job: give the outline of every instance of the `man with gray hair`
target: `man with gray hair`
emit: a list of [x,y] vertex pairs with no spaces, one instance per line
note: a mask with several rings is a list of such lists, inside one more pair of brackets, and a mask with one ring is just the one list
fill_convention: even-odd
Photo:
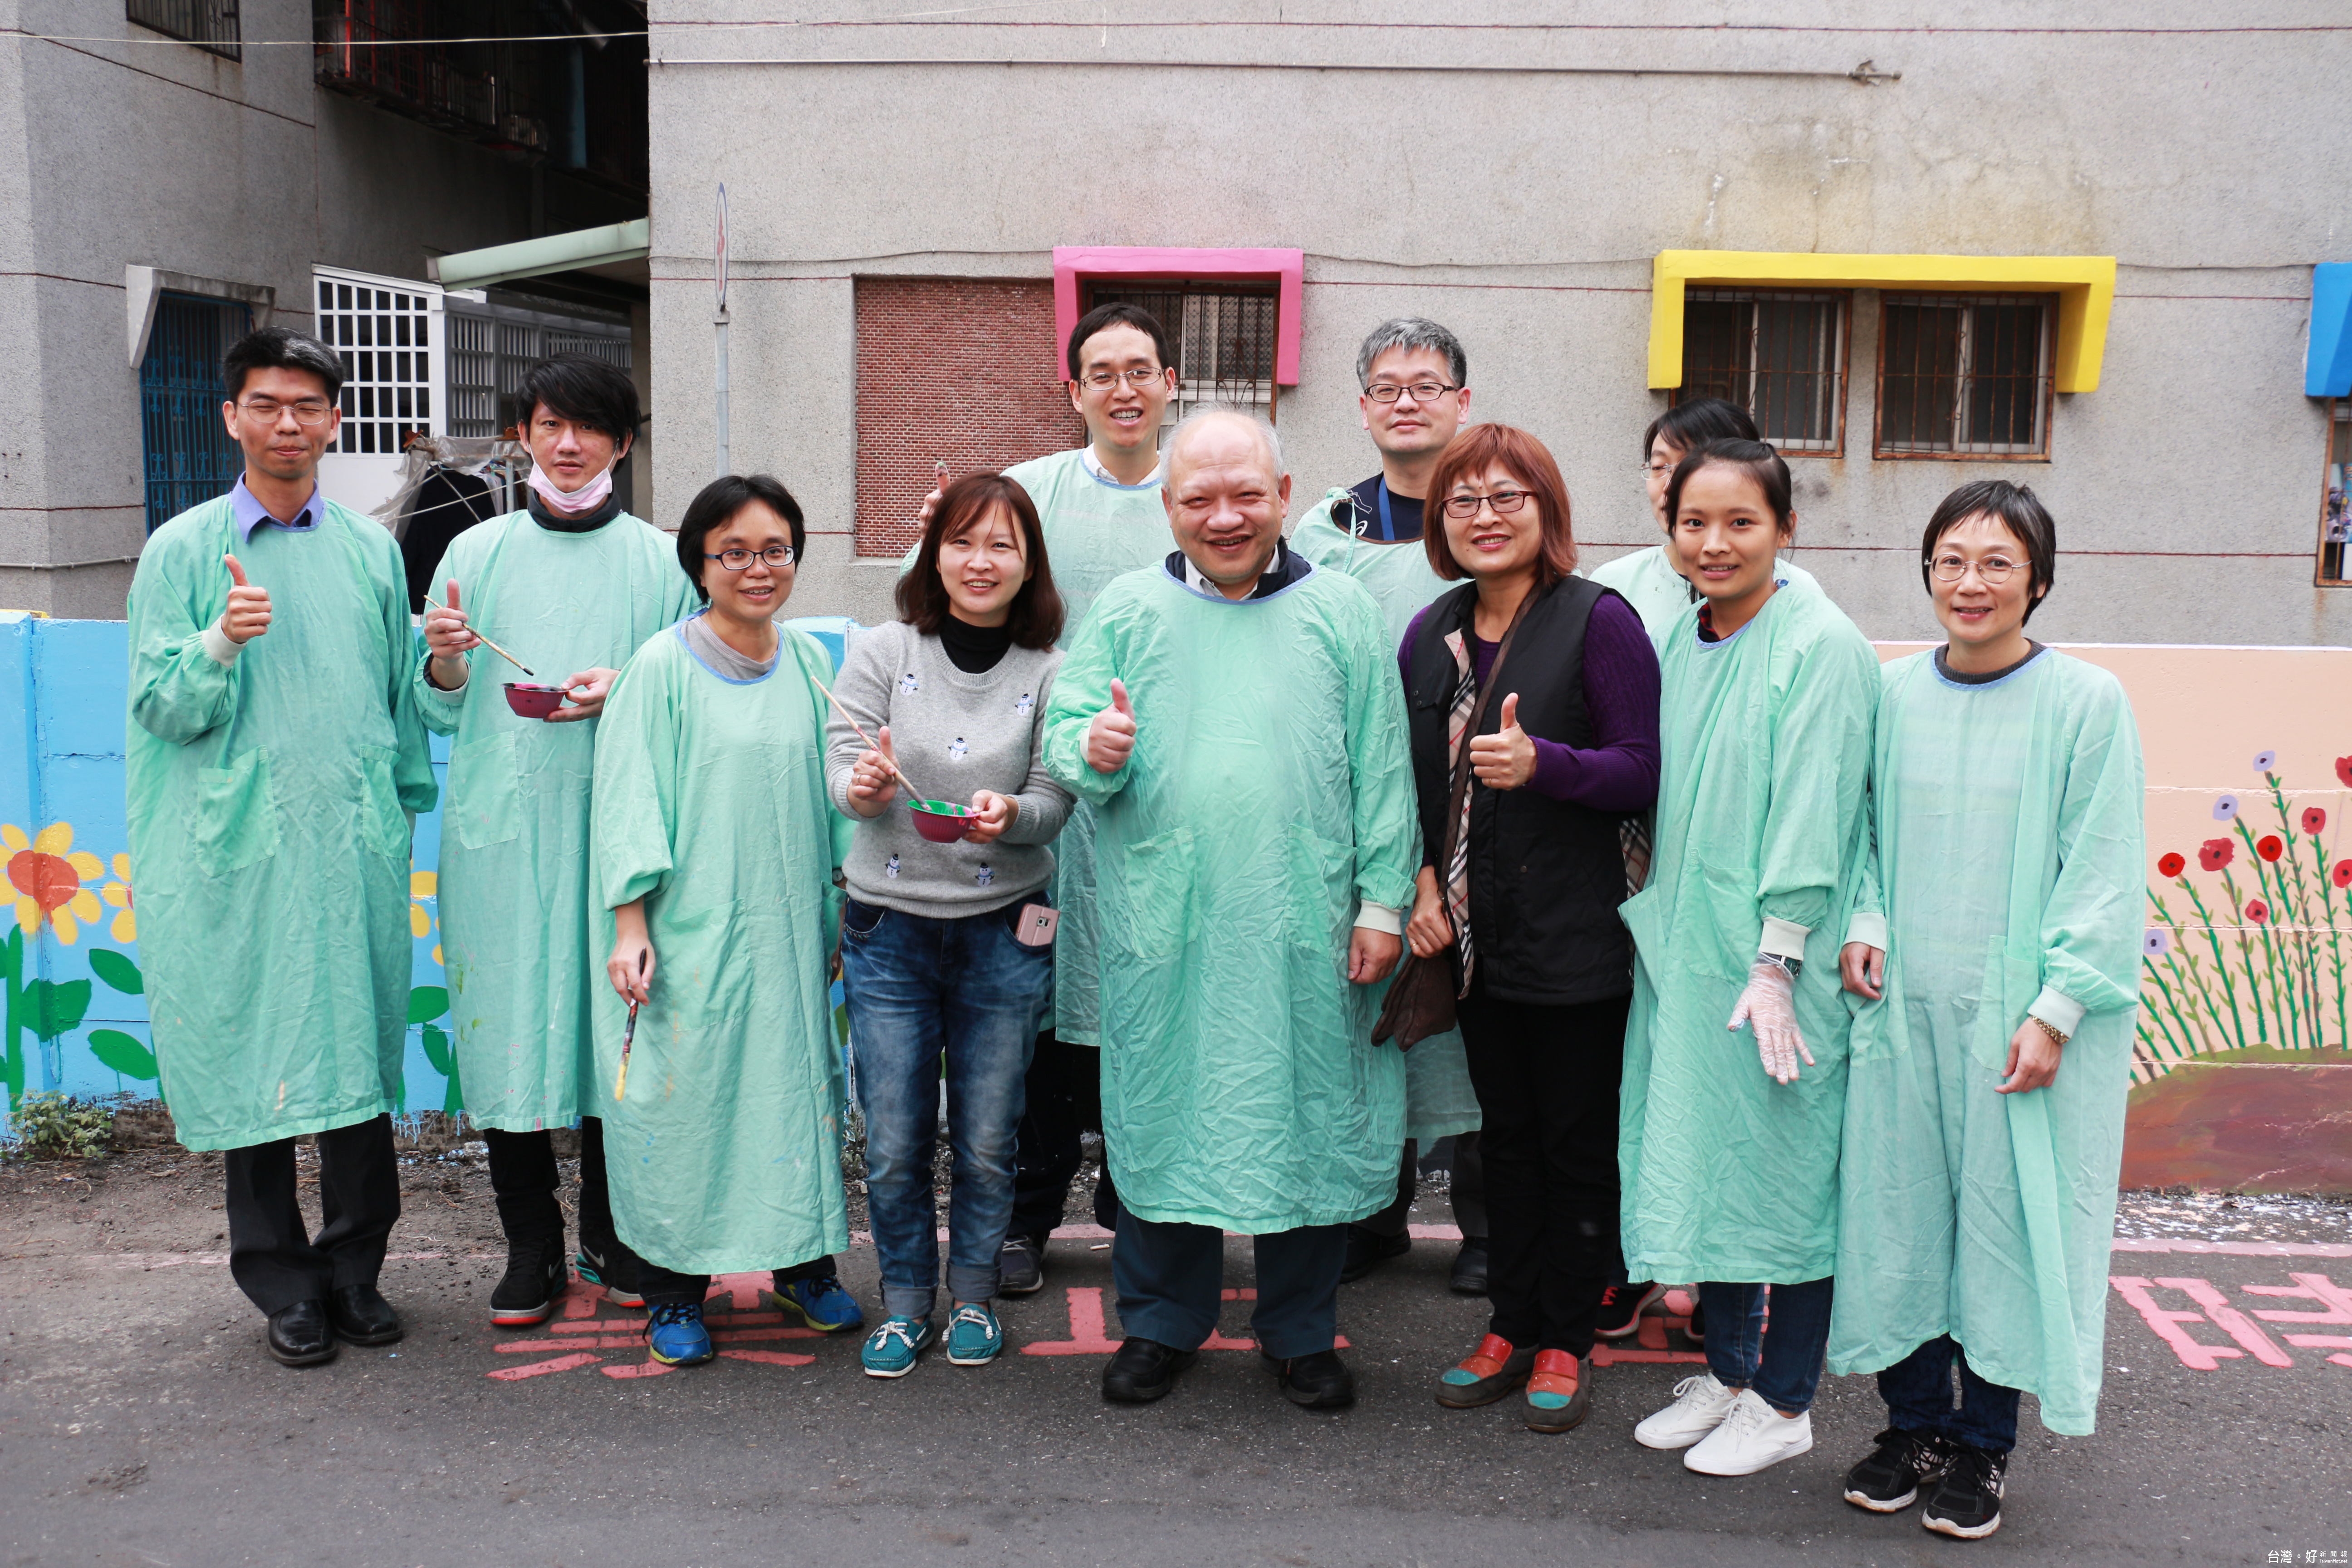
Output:
[[[1426,319],[1402,317],[1383,321],[1364,339],[1357,359],[1360,417],[1381,458],[1381,471],[1349,489],[1332,489],[1293,532],[1291,547],[1319,567],[1350,575],[1372,594],[1386,616],[1392,645],[1402,642],[1414,616],[1453,584],[1436,576],[1423,545],[1424,497],[1438,458],[1467,419],[1470,398],[1465,352],[1451,331]],[[1411,1248],[1408,1222],[1418,1179],[1418,1154],[1441,1139],[1453,1136],[1451,1198],[1463,1239],[1451,1273],[1452,1289],[1463,1294],[1484,1294],[1487,1277],[1487,1228],[1478,1132],[1483,1121],[1458,1029],[1424,1038],[1408,1056],[1406,1122],[1395,1195],[1388,1206],[1351,1228],[1342,1282],[1360,1278]]]
[[1113,1262],[1125,1342],[1104,1371],[1105,1397],[1137,1404],[1164,1395],[1219,1324],[1224,1230],[1254,1237],[1258,1296],[1251,1324],[1284,1395],[1312,1409],[1352,1404],[1353,1380],[1333,1348],[1347,1226],[1391,1201],[1402,1129],[1404,1064],[1396,1047],[1369,1044],[1373,991],[1401,956],[1400,919],[1420,858],[1402,689],[1381,610],[1358,584],[1302,559],[1280,537],[1290,489],[1273,429],[1253,415],[1216,408],[1183,419],[1166,445],[1162,500],[1178,547],[1164,562],[1112,582],[1073,642],[1048,707],[1045,755],[1049,772],[1097,808],[1104,1128],[1109,1165],[1122,1201]]

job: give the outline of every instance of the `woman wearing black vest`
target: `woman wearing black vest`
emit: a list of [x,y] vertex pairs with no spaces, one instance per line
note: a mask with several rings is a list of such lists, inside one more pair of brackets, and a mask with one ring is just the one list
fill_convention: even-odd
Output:
[[[1425,852],[1407,937],[1416,956],[1452,955],[1470,1074],[1482,1108],[1491,1235],[1489,1331],[1474,1354],[1442,1374],[1436,1398],[1450,1408],[1486,1405],[1525,1386],[1525,1423],[1536,1432],[1562,1432],[1581,1422],[1591,1405],[1586,1367],[1602,1294],[1620,1275],[1617,1110],[1623,1035],[1632,987],[1632,945],[1616,910],[1627,889],[1620,821],[1654,805],[1658,775],[1658,664],[1637,613],[1614,593],[1577,576],[1568,496],[1554,459],[1535,437],[1507,426],[1474,425],[1446,447],[1428,490],[1444,520],[1424,540],[1438,575],[1471,581],[1434,600],[1412,624],[1401,649]],[[1469,771],[1456,806],[1456,761]]]

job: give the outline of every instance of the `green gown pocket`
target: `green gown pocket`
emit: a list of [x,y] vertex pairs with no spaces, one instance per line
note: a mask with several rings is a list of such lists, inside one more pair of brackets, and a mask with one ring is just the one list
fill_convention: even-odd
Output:
[[482,848],[516,838],[520,833],[520,807],[515,732],[508,728],[491,728],[485,733],[468,735],[452,752],[449,765],[445,815],[455,823],[459,841],[467,848]]
[[366,847],[377,853],[406,861],[410,852],[410,826],[407,815],[400,804],[394,775],[396,752],[390,748],[364,745],[359,748],[363,797],[358,805],[360,838]]
[[[1179,826],[1112,852],[1118,856],[1117,880],[1124,894],[1125,921],[1130,956],[1150,963],[1172,962],[1197,933],[1193,886],[1194,855],[1192,830]],[[1100,858],[1097,873],[1108,868]]]
[[1286,934],[1291,943],[1327,955],[1332,952],[1335,930],[1344,931],[1350,922],[1349,895],[1356,855],[1352,846],[1332,842],[1302,825],[1293,824],[1287,833],[1289,915]]
[[208,876],[220,876],[244,869],[275,855],[279,847],[279,834],[267,751],[257,748],[231,758],[227,767],[197,769],[197,811],[190,831],[198,864]]

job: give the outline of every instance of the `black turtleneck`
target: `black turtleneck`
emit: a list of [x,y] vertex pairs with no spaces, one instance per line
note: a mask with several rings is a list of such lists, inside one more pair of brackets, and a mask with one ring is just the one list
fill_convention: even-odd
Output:
[[982,627],[962,621],[950,612],[943,620],[940,633],[944,651],[959,670],[973,674],[983,673],[994,668],[1013,644],[1010,623],[995,627]]
[[527,507],[530,514],[537,524],[552,531],[583,534],[602,527],[622,514],[624,509],[618,497],[610,496],[594,511],[577,517],[565,516],[546,506],[537,491],[527,491]]

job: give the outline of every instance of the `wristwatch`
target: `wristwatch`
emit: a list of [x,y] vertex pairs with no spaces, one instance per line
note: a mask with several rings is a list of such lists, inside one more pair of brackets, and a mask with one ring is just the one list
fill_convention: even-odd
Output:
[[2063,1047],[2070,1042],[2071,1037],[2038,1016],[2029,1014],[2029,1021],[2036,1026],[2057,1046]]
[[1804,962],[1801,958],[1760,951],[1758,956],[1758,962],[1780,968],[1788,974],[1792,984],[1801,978]]

